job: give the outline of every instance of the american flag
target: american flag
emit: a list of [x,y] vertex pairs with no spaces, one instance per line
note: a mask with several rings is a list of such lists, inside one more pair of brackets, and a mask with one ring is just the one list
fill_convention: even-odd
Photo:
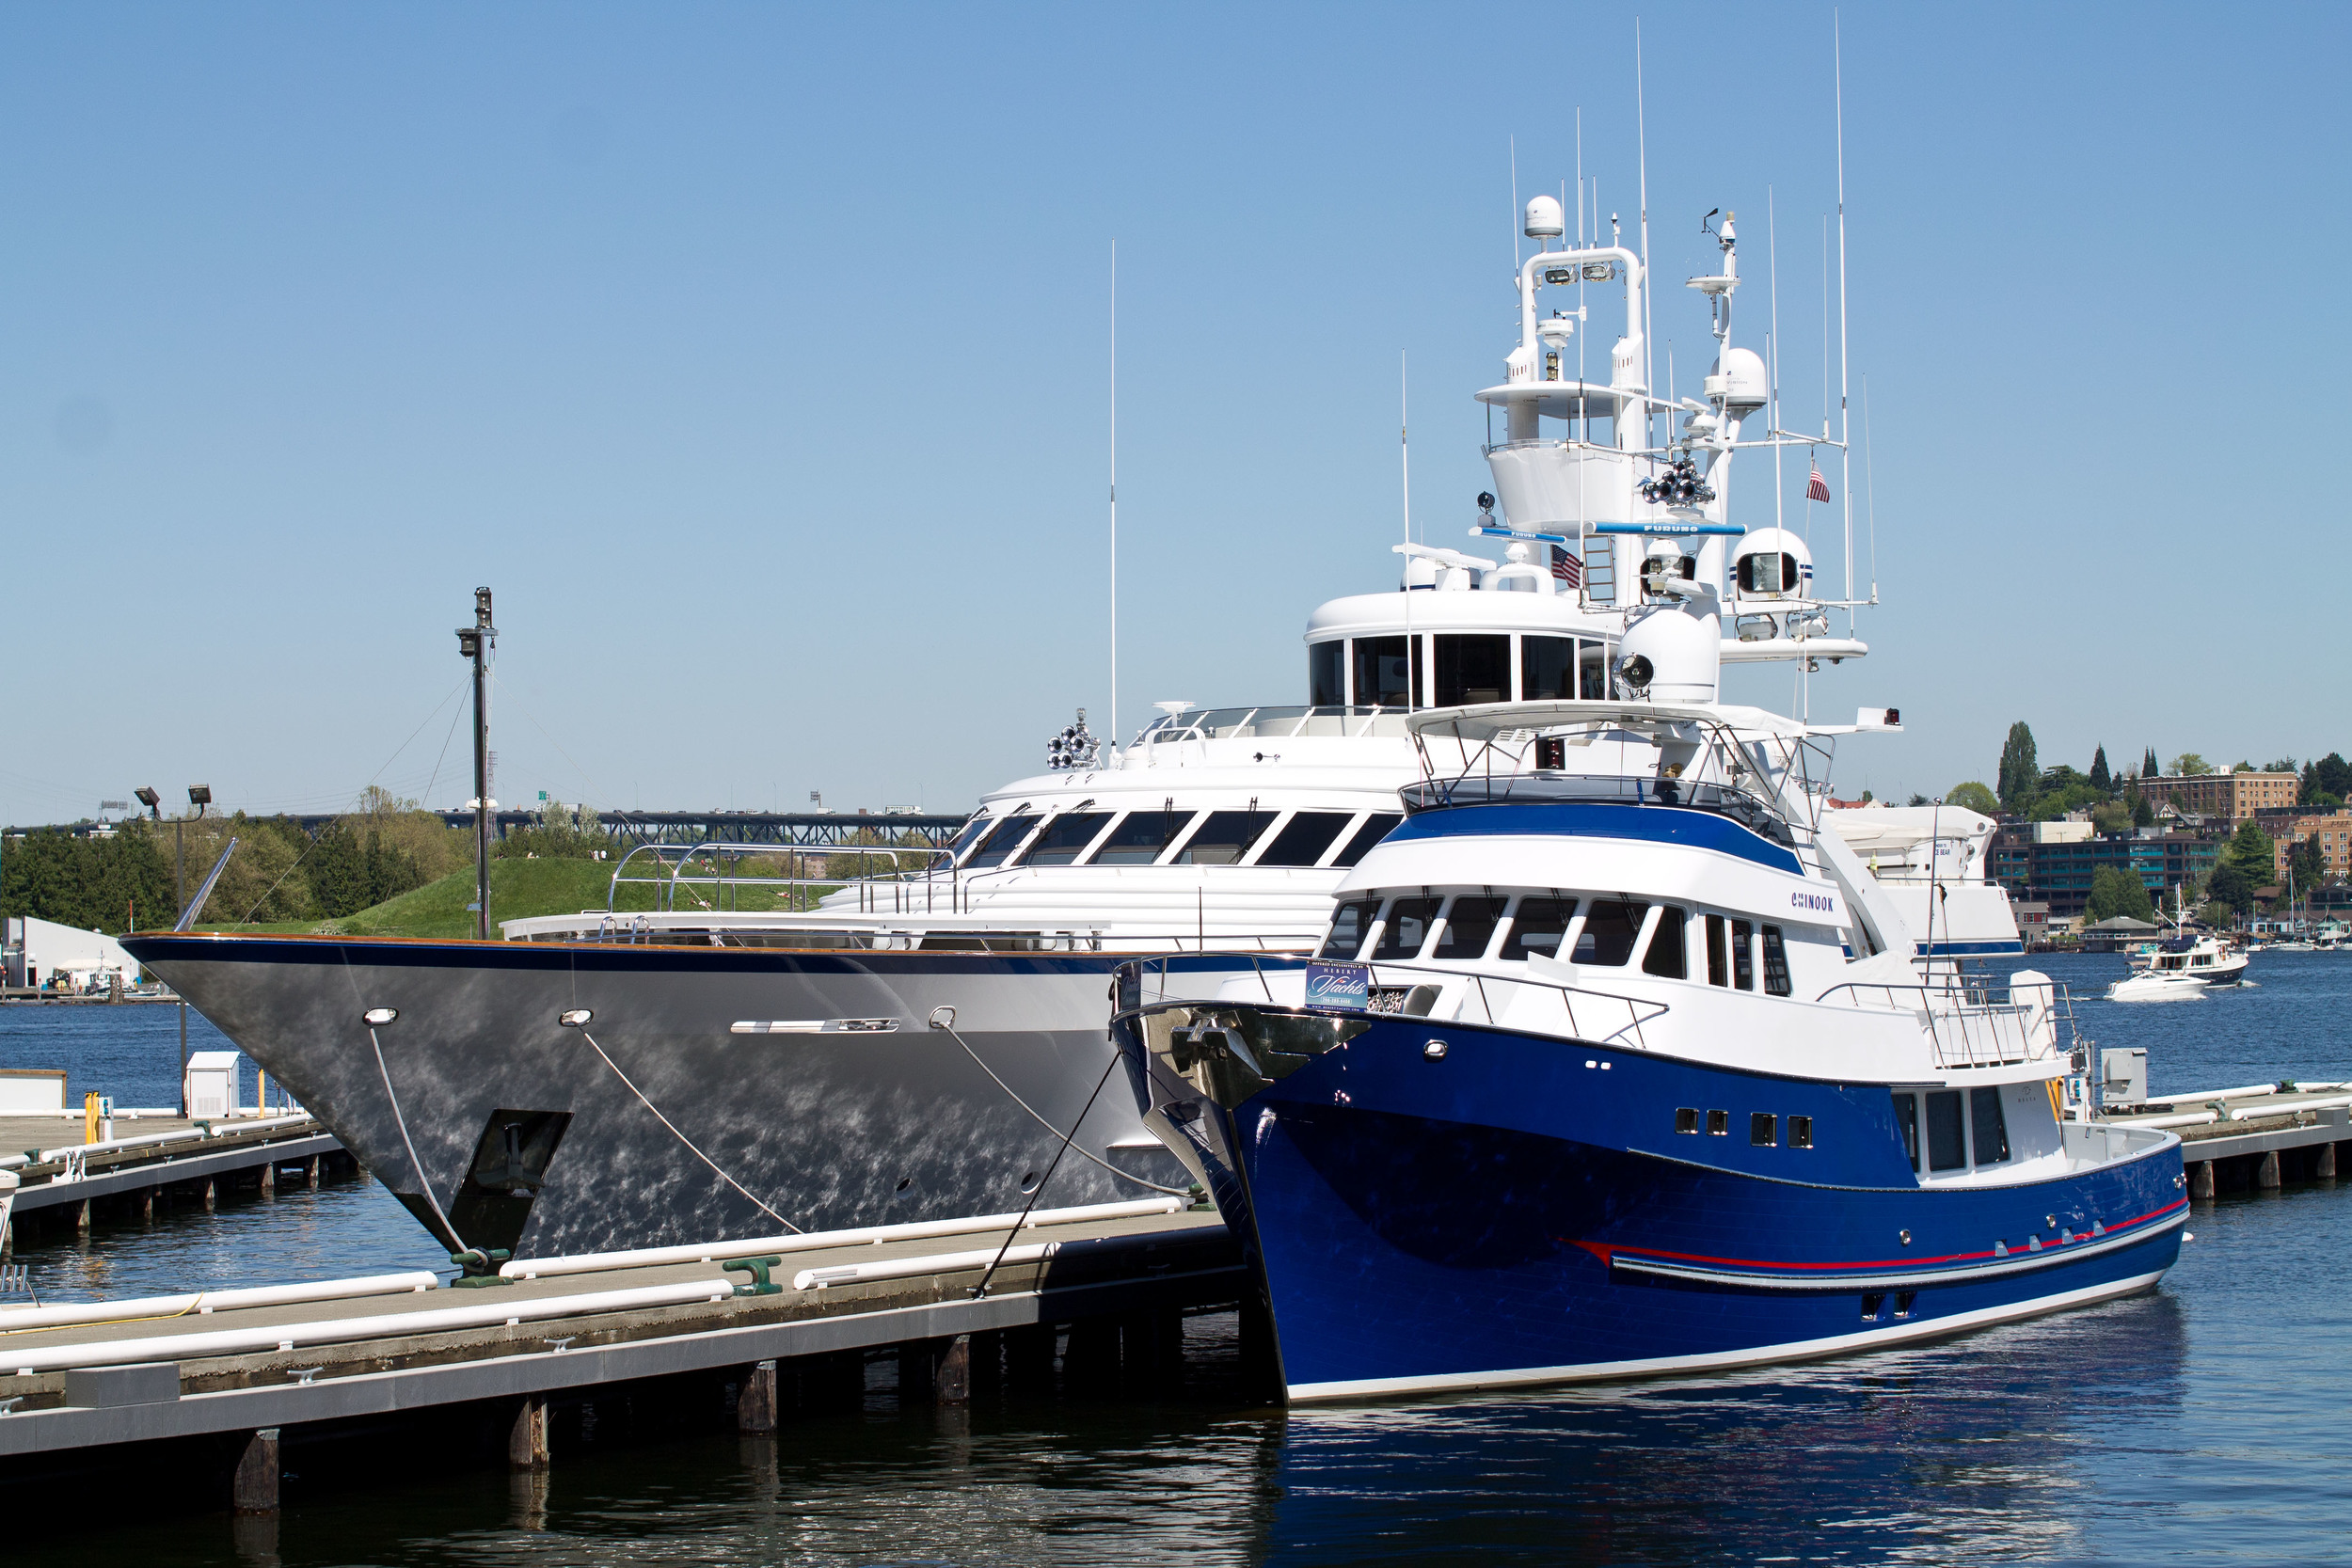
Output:
[[1828,503],[1833,499],[1824,477],[1816,463],[1811,468],[1806,492],[1806,500]]
[[1562,583],[1572,589],[1581,587],[1581,563],[1576,556],[1560,546],[1555,545],[1550,547],[1552,576]]

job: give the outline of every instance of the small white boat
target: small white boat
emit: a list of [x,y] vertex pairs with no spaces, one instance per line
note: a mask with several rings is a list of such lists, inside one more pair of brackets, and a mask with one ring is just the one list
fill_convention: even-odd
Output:
[[2107,992],[2107,1000],[2119,1002],[2165,1002],[2195,999],[2202,996],[2210,984],[2204,974],[2177,970],[2151,970],[2142,971],[2111,984]]
[[2196,976],[2210,986],[2232,986],[2243,980],[2251,961],[2247,953],[2227,947],[2210,933],[2196,936],[2183,935],[2142,945],[2128,957],[2137,973],[2158,975],[2187,974]]

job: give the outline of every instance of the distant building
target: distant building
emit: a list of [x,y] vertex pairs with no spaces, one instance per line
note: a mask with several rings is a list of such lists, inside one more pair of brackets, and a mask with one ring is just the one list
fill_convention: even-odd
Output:
[[2352,875],[2352,810],[2339,809],[2331,813],[2313,813],[2283,821],[2268,820],[2262,825],[2272,834],[2277,876],[2284,882],[2289,855],[2296,846],[2309,841],[2316,845],[2324,869],[2334,875]]
[[2155,902],[2169,903],[2172,890],[2185,884],[2193,892],[2217,865],[2221,844],[2185,832],[2150,832],[2101,836],[2080,831],[2090,824],[2029,823],[1996,832],[1990,853],[1990,876],[2009,890],[2013,899],[2044,902],[2052,925],[2085,912],[2094,873],[2102,866],[2114,866],[2137,876]]
[[2154,805],[2169,802],[2181,813],[2237,823],[2254,816],[2259,809],[2294,805],[2300,789],[2299,776],[2290,772],[2218,772],[2207,775],[2146,778],[2127,782]]

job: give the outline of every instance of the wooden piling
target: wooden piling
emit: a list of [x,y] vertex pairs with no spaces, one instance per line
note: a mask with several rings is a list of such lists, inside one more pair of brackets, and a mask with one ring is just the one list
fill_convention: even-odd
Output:
[[2336,1151],[2338,1147],[2334,1142],[2319,1145],[2315,1157],[2312,1174],[2313,1180],[2333,1180],[2336,1176]]
[[511,1470],[532,1470],[545,1467],[548,1462],[546,1403],[543,1398],[527,1397],[521,1403],[510,1431],[508,1445],[508,1461]]
[[315,1190],[320,1186],[321,1177],[322,1157],[313,1154],[306,1163],[307,1172],[307,1183],[310,1189]]
[[737,1405],[737,1424],[739,1433],[754,1435],[771,1433],[777,1430],[777,1364],[772,1358],[759,1362],[749,1370],[739,1394]]
[[933,1366],[932,1377],[935,1403],[945,1406],[968,1404],[971,1391],[971,1347],[968,1336],[959,1336],[949,1340],[933,1342],[941,1347]]
[[2278,1151],[2273,1149],[2265,1151],[2261,1155],[2256,1175],[2256,1186],[2262,1189],[2277,1189],[2281,1185],[2280,1164]]
[[216,1212],[216,1193],[215,1180],[208,1179],[203,1181],[202,1196],[202,1207],[207,1213]]
[[263,1164],[261,1167],[259,1187],[262,1194],[265,1196],[274,1196],[276,1189],[276,1164],[274,1160]]
[[246,1442],[236,1465],[231,1485],[231,1511],[241,1514],[271,1513],[278,1511],[280,1480],[279,1430],[274,1427],[254,1431]]
[[2188,1167],[2189,1196],[2194,1199],[2211,1200],[2216,1195],[2216,1179],[2213,1161],[2192,1162]]
[[91,1202],[87,1199],[84,1199],[74,1205],[76,1235],[86,1239],[90,1233],[92,1220]]

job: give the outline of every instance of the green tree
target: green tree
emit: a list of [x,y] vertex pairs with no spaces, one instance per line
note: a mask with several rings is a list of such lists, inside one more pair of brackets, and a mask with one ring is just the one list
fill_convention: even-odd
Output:
[[2087,915],[2093,924],[2121,914],[2142,920],[2153,919],[2153,906],[2147,889],[2137,877],[2119,867],[2104,864],[2094,869],[2087,907]]
[[2159,769],[2154,750],[2152,746],[2147,749],[2141,771],[2142,778],[2153,778],[2159,776]]
[[2022,720],[2010,725],[2000,757],[1995,785],[2002,807],[2013,811],[2022,810],[2037,793],[2041,776],[2034,741],[2029,726]]
[[2000,802],[1993,790],[1980,782],[1967,781],[1953,786],[1946,795],[1946,803],[1990,816],[1998,816],[2000,813]]
[[2274,842],[2252,817],[2243,822],[2228,843],[2223,856],[2255,885],[2266,885],[2276,878],[2277,866]]
[[2215,770],[2199,753],[2185,752],[2173,759],[2171,769],[2173,774],[2184,777],[2206,776]]
[[2135,826],[2143,828],[2154,825],[2156,818],[2155,810],[2145,795],[2135,789],[2128,792],[2127,798]]
[[2334,796],[2340,800],[2352,795],[2352,766],[2340,753],[2332,752],[2312,766],[2310,783],[2316,792]]
[[2091,785],[2104,794],[2111,791],[2114,783],[2102,744],[2095,749],[2093,760],[2088,776]]
[[2326,866],[2316,842],[2307,838],[2294,846],[2288,857],[2288,869],[2298,895],[2306,894],[2323,884],[2326,877]]
[[2133,815],[2130,807],[2122,801],[2103,801],[2091,807],[2091,819],[2097,831],[2102,833],[2118,833],[2127,832],[2133,825]]
[[140,928],[167,927],[176,916],[170,863],[137,824],[131,824],[106,838],[84,837],[55,831],[12,837],[0,849],[0,911],[118,935],[131,928],[134,918]]
[[2208,879],[2206,894],[2211,900],[2226,905],[2233,912],[2242,914],[2252,910],[2254,884],[2233,862],[2225,858],[2218,865]]

